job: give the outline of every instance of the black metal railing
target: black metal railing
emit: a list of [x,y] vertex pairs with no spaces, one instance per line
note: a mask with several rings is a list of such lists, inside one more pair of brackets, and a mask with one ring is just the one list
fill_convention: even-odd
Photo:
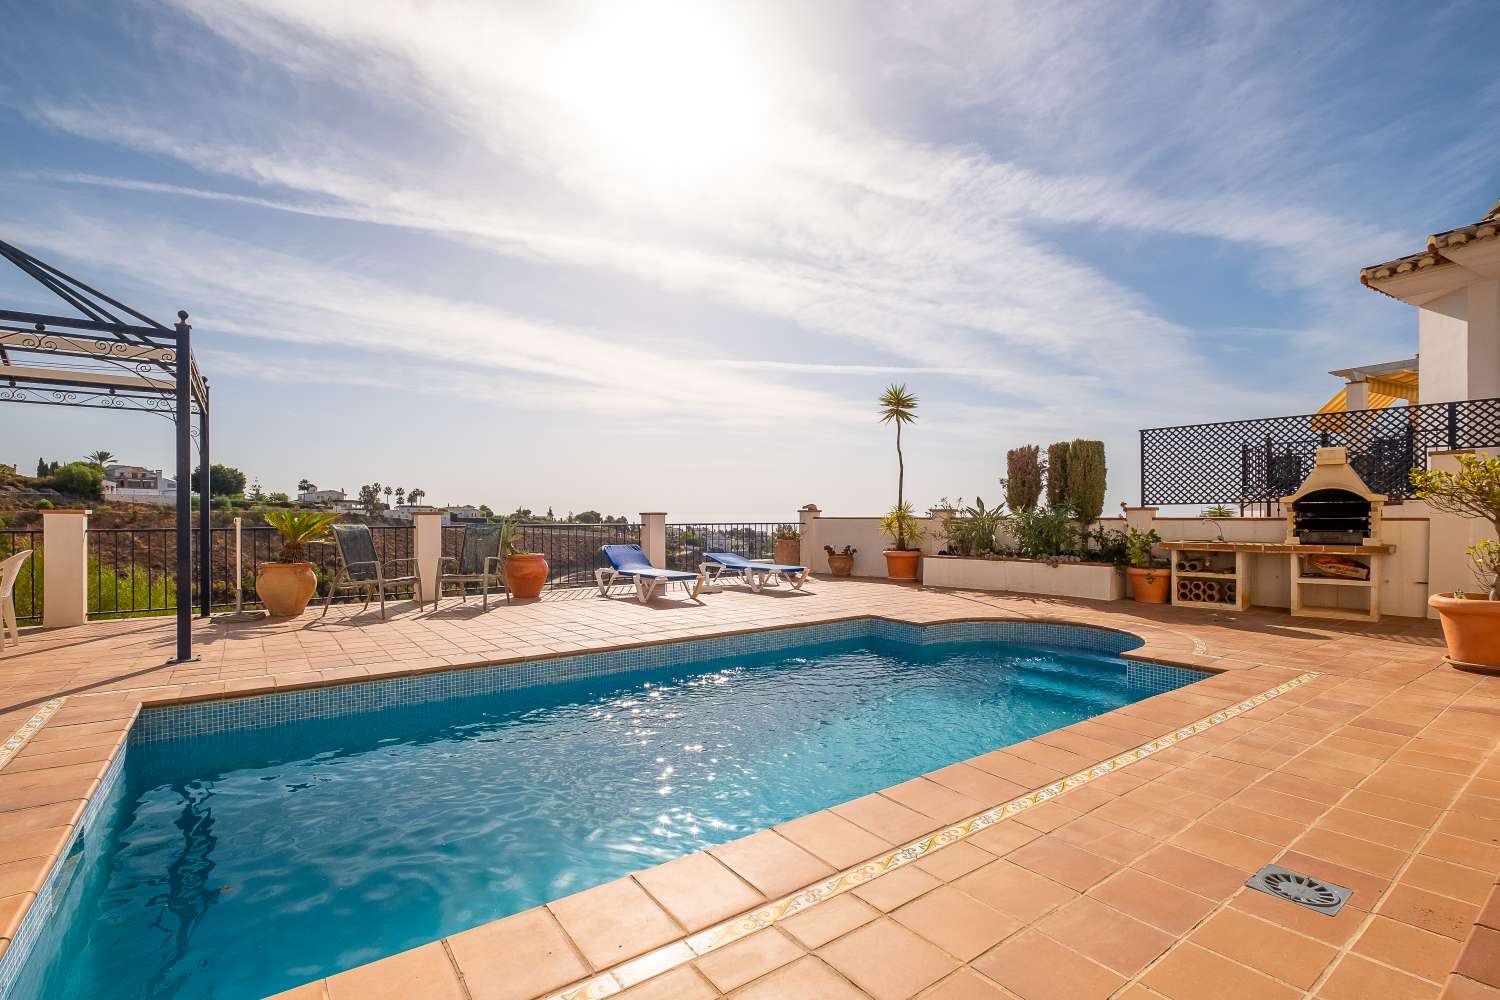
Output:
[[[547,588],[552,589],[591,586],[595,583],[594,571],[608,564],[600,548],[607,544],[640,544],[640,524],[532,523],[521,525],[521,546],[525,551],[540,553],[548,560]],[[461,551],[464,526],[446,526],[443,531],[443,555],[456,558]]]
[[1145,429],[1140,432],[1142,505],[1193,504],[1270,504],[1295,491],[1312,469],[1318,447],[1347,447],[1351,464],[1372,491],[1397,499],[1411,497],[1410,472],[1424,466],[1429,451],[1500,446],[1500,398],[1475,400]]
[[0,529],[0,562],[24,550],[32,550],[32,556],[23,561],[12,592],[18,623],[40,621],[42,617],[42,531],[27,529]]
[[666,562],[669,569],[688,571],[697,571],[704,551],[722,551],[733,552],[755,560],[770,560],[773,556],[776,532],[782,528],[798,529],[798,524],[786,522],[724,522],[720,523],[679,523],[666,525]]
[[[126,617],[175,611],[175,528],[152,528],[89,529],[88,536],[88,612],[91,617]],[[239,580],[235,580],[235,543],[233,527],[214,527],[210,534],[213,609],[259,605],[254,586],[260,564],[278,559],[281,546],[277,530],[267,525],[241,528]],[[383,561],[414,556],[414,529],[403,526],[371,526],[377,554]],[[334,545],[318,543],[307,546],[306,559],[313,564],[319,583],[318,595],[324,595],[339,565]],[[197,604],[201,583],[196,574],[201,541],[200,531],[193,530],[194,600]],[[339,595],[336,600],[363,599],[353,592]]]

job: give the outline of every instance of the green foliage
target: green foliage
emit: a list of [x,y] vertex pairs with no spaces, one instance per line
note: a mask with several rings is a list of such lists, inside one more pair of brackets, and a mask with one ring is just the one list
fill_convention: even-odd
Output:
[[1005,481],[1006,503],[1012,511],[1032,510],[1036,507],[1043,488],[1040,448],[1034,444],[1009,450],[1007,454],[1007,477]]
[[502,518],[498,523],[499,527],[502,556],[508,557],[519,554],[528,554],[528,550],[524,546],[524,535],[522,529],[522,522],[512,517]]
[[61,463],[54,461],[50,461],[40,458],[38,460],[36,477],[44,479],[50,476],[61,467]]
[[573,520],[578,523],[593,524],[597,524],[602,523],[603,517],[597,510],[586,510],[578,513],[574,515]]
[[102,469],[106,466],[114,461],[116,457],[113,453],[101,449],[90,453],[84,457],[85,461],[90,464],[95,465]]
[[36,502],[35,509],[40,510],[51,510],[55,509],[55,505],[49,500],[44,498]]
[[212,498],[211,505],[212,509],[223,510],[227,510],[231,508],[231,500],[227,497],[220,496]]
[[1100,526],[1083,533],[1084,555],[1091,559],[1120,566],[1127,565],[1126,533],[1116,529],[1110,529]]
[[[1500,536],[1500,458],[1481,458],[1472,454],[1457,455],[1459,467],[1457,473],[1444,470],[1413,470],[1410,477],[1418,499],[1425,500],[1432,508],[1448,513],[1485,520]],[[1490,600],[1500,600],[1500,585],[1495,570],[1500,568],[1500,554],[1487,540],[1467,550],[1477,575],[1488,585]]]
[[[215,463],[210,466],[210,496],[237,496],[244,492],[247,480],[245,473],[235,467]],[[201,466],[193,471],[193,482],[196,484],[201,476]]]
[[307,510],[286,509],[270,511],[265,514],[266,523],[277,529],[282,538],[281,559],[286,562],[304,562],[306,544],[324,535],[329,527],[340,515]]
[[133,565],[117,568],[102,566],[95,560],[90,560],[87,584],[88,611],[92,615],[113,615],[130,616],[141,613],[138,609],[168,609],[175,601],[175,574],[150,570],[147,566]]
[[103,494],[104,473],[101,467],[85,462],[72,462],[57,469],[48,478],[48,485],[61,493],[71,496],[92,499],[100,499]]
[[798,527],[790,525],[780,525],[774,532],[773,539],[778,540],[800,540],[801,536],[801,532]]
[[382,487],[378,482],[361,486],[358,493],[358,500],[363,507],[367,515],[373,515],[379,512],[383,506],[380,499]]
[[1233,508],[1222,504],[1218,504],[1210,507],[1203,511],[1201,516],[1207,518],[1222,519],[1233,518],[1235,515]]
[[1468,546],[1467,551],[1476,578],[1491,595],[1491,599],[1497,599],[1495,593],[1497,581],[1500,577],[1500,545],[1495,540],[1485,539],[1475,544]]
[[1132,526],[1127,528],[1124,536],[1126,564],[1133,567],[1146,567],[1160,564],[1153,562],[1151,551],[1153,547],[1160,544],[1162,540],[1159,534],[1153,529],[1143,532]]
[[910,503],[900,503],[882,518],[879,529],[894,540],[896,551],[907,551],[910,542],[919,542],[923,535],[923,530],[914,514]]
[[[898,458],[898,491],[896,507],[892,513],[905,507],[909,515],[910,509],[904,498],[904,458],[901,441],[902,427],[917,420],[915,412],[919,401],[904,385],[890,384],[879,398],[880,418],[883,423],[894,423],[896,430],[896,447]],[[897,550],[904,550],[906,546],[906,535],[898,533],[895,537]],[[899,532],[903,523],[898,519],[896,523]]]
[[1006,521],[1003,504],[987,508],[982,498],[976,498],[975,505],[963,508],[960,514],[948,519],[943,526],[946,540],[950,552],[960,555],[983,555],[994,551],[997,531]]
[[1018,554],[1027,558],[1053,560],[1077,550],[1079,532],[1072,509],[1065,506],[1011,512],[1005,523],[1015,540]]
[[1067,462],[1068,503],[1084,523],[1090,523],[1098,519],[1102,513],[1106,487],[1105,447],[1102,441],[1080,439],[1071,442]]
[[1066,505],[1068,496],[1067,487],[1067,471],[1070,446],[1069,442],[1057,442],[1047,447],[1046,474],[1047,507],[1056,508]]
[[316,485],[308,479],[304,478],[299,481],[297,489],[301,493],[314,492],[316,489]]
[[846,544],[839,550],[835,550],[832,545],[825,544],[824,549],[827,555],[832,556],[838,555],[845,556],[852,556],[856,554],[858,550],[852,546]]

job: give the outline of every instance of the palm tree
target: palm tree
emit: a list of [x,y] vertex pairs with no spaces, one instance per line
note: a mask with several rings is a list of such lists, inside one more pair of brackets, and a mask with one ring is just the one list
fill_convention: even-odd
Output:
[[298,489],[300,493],[310,493],[316,491],[316,485],[305,477],[298,482]]
[[402,506],[405,502],[405,488],[396,488],[395,492],[396,506]]
[[[890,384],[878,399],[881,422],[896,424],[896,448],[898,456],[898,508],[904,506],[904,458],[901,445],[901,430],[903,425],[914,422],[917,418],[915,413],[919,400],[904,385]],[[895,537],[897,550],[905,549],[905,538],[903,530]]]
[[393,487],[388,485],[384,487],[383,492],[386,498],[386,504],[389,508],[391,499],[393,492]]
[[408,500],[413,505],[419,504],[422,498],[426,495],[425,490],[419,488],[415,488],[408,491]]
[[114,461],[116,457],[114,454],[106,450],[97,450],[85,456],[85,460],[91,464],[102,468]]

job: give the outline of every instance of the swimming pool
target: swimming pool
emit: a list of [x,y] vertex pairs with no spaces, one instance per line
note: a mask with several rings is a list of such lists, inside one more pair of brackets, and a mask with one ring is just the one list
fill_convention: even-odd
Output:
[[257,997],[283,990],[852,798],[1198,679],[1202,674],[1119,659],[1140,640],[1114,632],[1029,623],[958,623],[924,628],[867,620],[162,709],[144,712],[83,833],[26,921],[39,918],[24,966],[0,979],[15,996],[59,998]]

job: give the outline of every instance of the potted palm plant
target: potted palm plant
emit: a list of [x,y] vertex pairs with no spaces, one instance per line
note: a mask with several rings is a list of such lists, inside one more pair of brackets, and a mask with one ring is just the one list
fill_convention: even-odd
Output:
[[[1500,562],[1500,545],[1494,539],[1484,539],[1466,549],[1476,577],[1483,588],[1483,593],[1469,593],[1461,590],[1430,595],[1428,603],[1439,615],[1450,661],[1458,665],[1500,668]],[[1411,474],[1416,496],[1436,510],[1488,521],[1492,530],[1500,537],[1500,458],[1482,459],[1472,454],[1458,455],[1459,470],[1455,473],[1444,470],[1414,470]]]
[[1170,583],[1170,572],[1166,564],[1153,558],[1151,553],[1154,546],[1162,542],[1159,534],[1153,529],[1143,532],[1131,526],[1125,533],[1124,550],[1127,563],[1126,574],[1130,583],[1132,599],[1142,603],[1163,604],[1167,602]]
[[505,518],[500,521],[501,552],[504,559],[504,572],[507,588],[512,597],[526,599],[539,597],[548,577],[549,566],[543,554],[525,551],[521,522],[512,518]]
[[775,562],[784,565],[799,565],[801,560],[800,547],[801,533],[799,529],[790,525],[782,525],[776,529],[773,547],[773,557]]
[[881,521],[881,530],[893,539],[894,547],[883,552],[887,562],[889,579],[912,580],[917,579],[921,550],[909,547],[909,543],[920,540],[920,527],[913,515],[911,505],[904,500],[904,456],[902,451],[901,436],[903,426],[915,422],[918,399],[903,385],[890,384],[878,399],[881,422],[895,425],[898,462],[898,490],[897,503]]
[[279,532],[282,543],[279,561],[259,564],[254,589],[271,616],[286,617],[300,615],[316,592],[317,578],[313,565],[305,560],[305,545],[325,535],[328,527],[340,515],[302,510],[274,510],[266,513],[265,521]]

